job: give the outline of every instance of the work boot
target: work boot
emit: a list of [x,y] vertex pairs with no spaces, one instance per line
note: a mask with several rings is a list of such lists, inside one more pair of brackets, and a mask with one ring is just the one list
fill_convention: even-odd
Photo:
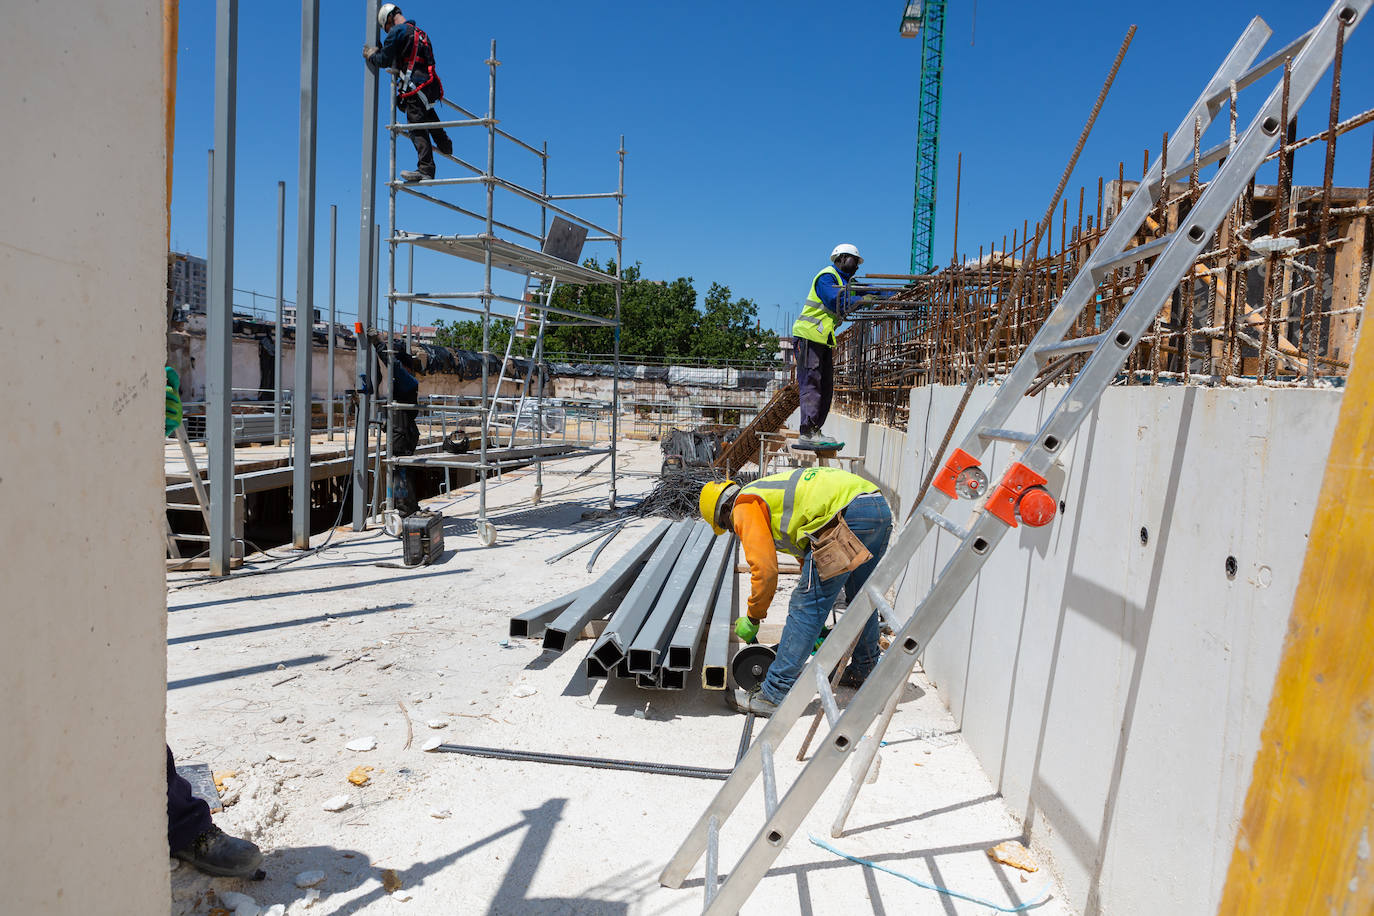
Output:
[[739,712],[746,714],[752,714],[763,717],[768,717],[777,711],[778,706],[764,697],[761,693],[761,687],[756,687],[746,691],[742,688],[737,688],[726,694],[730,705]]
[[848,688],[856,690],[861,688],[867,677],[867,674],[859,674],[855,669],[853,665],[850,665],[841,677],[837,685],[840,687]]
[[817,427],[803,427],[796,443],[797,448],[805,450],[837,450],[844,447],[844,443],[827,436]]
[[187,846],[171,853],[175,858],[188,862],[200,871],[213,876],[242,878],[252,876],[257,870],[262,860],[261,851],[252,842],[226,834],[216,826],[212,826]]
[[415,170],[403,170],[399,173],[403,182],[410,183],[416,182],[434,177]]

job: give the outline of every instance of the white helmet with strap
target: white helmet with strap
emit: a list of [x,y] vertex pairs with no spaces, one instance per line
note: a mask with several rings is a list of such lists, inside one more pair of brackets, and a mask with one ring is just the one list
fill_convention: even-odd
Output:
[[396,13],[400,11],[398,6],[393,3],[383,3],[378,12],[378,26],[384,32],[388,30],[388,24],[392,16]]
[[843,243],[836,246],[830,255],[830,259],[833,264],[841,255],[847,254],[852,256],[857,259],[858,263],[863,263],[863,259],[860,255],[856,246],[848,243]]

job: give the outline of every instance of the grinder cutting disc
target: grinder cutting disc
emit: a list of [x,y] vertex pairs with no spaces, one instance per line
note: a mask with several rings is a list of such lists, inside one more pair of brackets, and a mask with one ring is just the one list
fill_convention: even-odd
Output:
[[754,644],[743,647],[735,656],[731,669],[735,683],[746,690],[750,690],[762,683],[770,666],[776,657],[776,649],[766,646]]

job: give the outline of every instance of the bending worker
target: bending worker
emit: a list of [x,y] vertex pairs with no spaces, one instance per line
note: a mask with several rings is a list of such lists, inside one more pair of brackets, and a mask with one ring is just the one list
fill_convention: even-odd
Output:
[[829,413],[833,391],[833,354],[836,327],[842,322],[849,307],[849,284],[862,260],[855,245],[845,243],[835,246],[830,257],[831,263],[814,277],[800,315],[792,327],[795,345],[796,367],[800,398],[800,436],[796,446],[805,449],[838,449],[844,444],[823,435],[822,427]]
[[[362,51],[367,62],[377,68],[394,67],[398,72],[396,106],[405,113],[408,124],[440,123],[434,108],[443,97],[443,88],[436,69],[433,49],[427,34],[412,22],[406,20],[399,7],[392,3],[383,3],[378,12],[378,23],[384,36],[381,48],[367,46]],[[442,128],[407,130],[417,154],[416,170],[404,170],[399,173],[403,181],[411,182],[435,178],[435,165],[432,148],[437,148],[443,155],[452,155],[452,140]]]
[[[764,477],[742,488],[732,481],[706,483],[698,499],[701,513],[717,535],[729,529],[739,536],[751,574],[751,591],[745,614],[736,621],[735,632],[743,641],[753,642],[775,593],[778,575],[777,552],[785,552],[798,558],[802,565],[799,585],[793,590],[778,652],[762,683],[752,691],[736,690],[728,697],[739,711],[769,717],[787,694],[807,662],[842,589],[851,602],[887,549],[893,516],[886,501],[873,484],[840,468],[801,468]],[[877,664],[879,653],[879,626],[876,610],[865,625],[840,684],[858,687]]]

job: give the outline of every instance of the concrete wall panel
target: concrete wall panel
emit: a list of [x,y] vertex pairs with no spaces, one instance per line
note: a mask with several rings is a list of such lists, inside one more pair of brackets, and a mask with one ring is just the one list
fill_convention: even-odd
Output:
[[6,519],[0,530],[0,697],[0,883],[3,912],[20,914],[166,913],[168,895],[164,758],[165,642],[164,544],[161,537],[166,254],[162,4],[124,0],[97,4],[52,0],[7,10],[0,48],[6,76],[0,99],[0,123],[8,125],[0,190],[0,335],[6,341],[5,398],[0,403],[0,500]]
[[[1034,843],[1061,876],[1073,904],[1088,914],[1211,914],[1216,909],[1273,680],[1341,394],[1334,391],[1128,387],[1110,389],[1062,456],[1049,487],[1065,503],[1062,515],[1046,529],[1017,528],[1004,541],[923,654],[926,668],[1012,812],[1023,818]],[[903,518],[959,399],[958,388],[921,388],[912,392],[910,428],[906,434],[836,416],[827,427],[866,457],[863,472],[899,492]],[[909,614],[950,553],[953,538],[939,531],[914,556],[899,589],[897,609]],[[1059,389],[1020,403],[1008,427],[1035,430]],[[994,481],[1018,451],[1000,442],[985,465]],[[977,388],[961,422],[961,435],[991,398],[993,389]],[[960,522],[971,504],[955,503],[949,513]],[[1227,577],[1227,557],[1235,558],[1235,578]]]

